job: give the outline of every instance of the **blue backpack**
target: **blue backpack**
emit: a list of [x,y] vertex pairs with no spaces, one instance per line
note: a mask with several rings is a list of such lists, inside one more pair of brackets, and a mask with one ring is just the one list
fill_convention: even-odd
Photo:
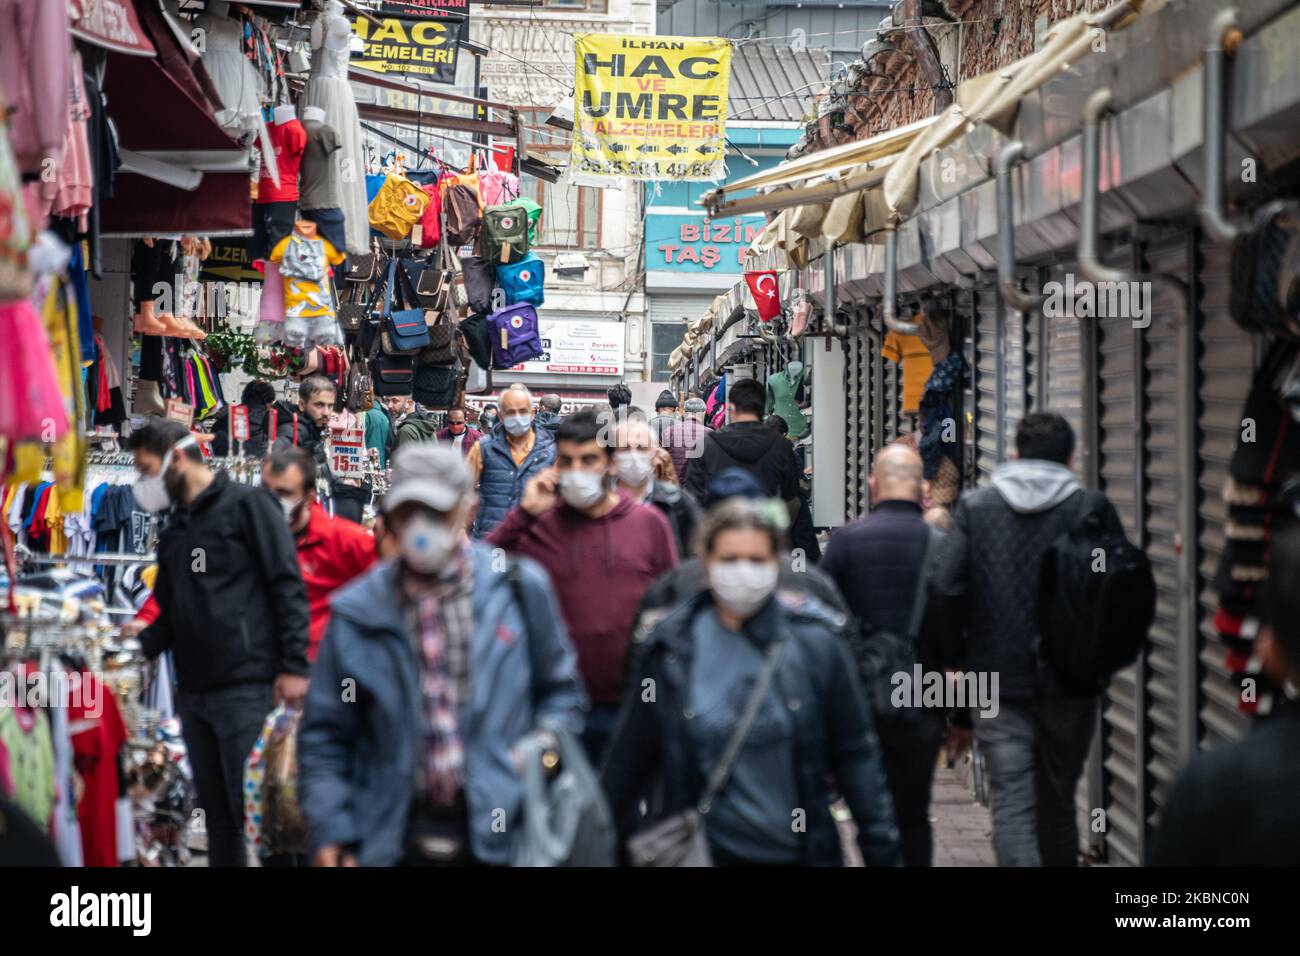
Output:
[[507,303],[512,305],[525,303],[538,306],[544,303],[544,290],[545,270],[543,261],[534,254],[530,253],[516,263],[497,266],[496,282],[505,294]]

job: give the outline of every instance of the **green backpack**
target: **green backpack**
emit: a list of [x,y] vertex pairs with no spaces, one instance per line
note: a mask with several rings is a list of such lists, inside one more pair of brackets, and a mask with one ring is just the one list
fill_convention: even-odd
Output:
[[517,202],[503,205],[489,207],[484,213],[483,234],[483,258],[496,265],[512,264],[521,260],[529,252],[531,231],[528,210]]
[[513,201],[514,205],[522,206],[527,212],[529,228],[529,243],[532,248],[539,244],[539,225],[542,207],[532,199],[521,197]]

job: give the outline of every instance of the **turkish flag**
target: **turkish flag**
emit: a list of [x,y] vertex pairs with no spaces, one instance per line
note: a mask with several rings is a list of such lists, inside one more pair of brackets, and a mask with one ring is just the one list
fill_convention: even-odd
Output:
[[766,322],[781,314],[781,305],[777,272],[770,270],[745,273],[745,279],[756,305],[760,320]]

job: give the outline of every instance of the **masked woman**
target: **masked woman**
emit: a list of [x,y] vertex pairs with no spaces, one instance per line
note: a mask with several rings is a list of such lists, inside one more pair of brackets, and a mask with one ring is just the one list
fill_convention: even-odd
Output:
[[900,861],[898,836],[876,735],[842,637],[843,619],[810,598],[795,604],[775,595],[783,543],[778,519],[764,503],[735,499],[723,502],[706,516],[697,535],[697,550],[703,561],[710,587],[669,614],[651,632],[605,759],[603,781],[615,818],[626,831],[642,798],[663,808],[637,829],[644,832],[686,811],[699,810],[709,853],[715,865],[839,865],[844,861],[838,833],[830,812],[832,777],[854,816],[861,850],[867,865],[897,865]]

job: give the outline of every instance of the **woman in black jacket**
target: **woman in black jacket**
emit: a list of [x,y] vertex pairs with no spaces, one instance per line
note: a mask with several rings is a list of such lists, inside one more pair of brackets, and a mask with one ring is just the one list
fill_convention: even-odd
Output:
[[795,601],[774,597],[783,542],[780,517],[765,503],[732,499],[719,505],[703,520],[697,541],[710,587],[666,616],[650,633],[604,762],[603,781],[615,818],[626,831],[638,805],[656,786],[662,794],[662,816],[667,817],[697,805],[763,670],[774,641],[783,644],[775,673],[731,772],[704,818],[713,861],[720,865],[838,865],[844,862],[837,829],[829,810],[833,776],[854,817],[863,858],[870,865],[900,864],[898,836],[878,742],[841,635],[844,619],[812,599]]

